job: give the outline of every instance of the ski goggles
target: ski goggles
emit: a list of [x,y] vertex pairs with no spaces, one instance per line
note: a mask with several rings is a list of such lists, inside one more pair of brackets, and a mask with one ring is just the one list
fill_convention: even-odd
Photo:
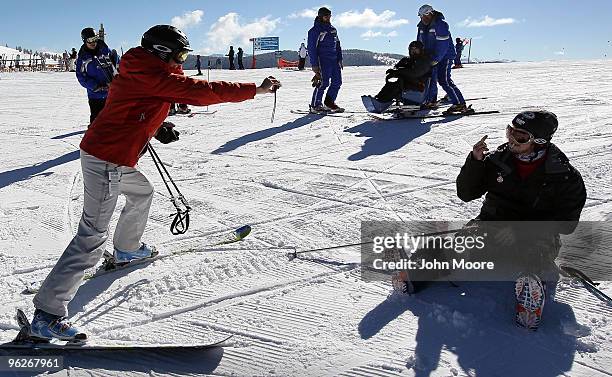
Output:
[[534,136],[530,133],[524,130],[515,128],[515,127],[509,124],[506,129],[506,137],[510,140],[518,144],[524,145],[534,141]]
[[177,63],[182,64],[186,61],[188,56],[191,51],[191,50],[184,49],[179,51],[174,55],[174,59]]
[[85,41],[87,43],[92,44],[97,42],[99,38],[97,37],[99,36],[92,36],[94,37],[86,38]]

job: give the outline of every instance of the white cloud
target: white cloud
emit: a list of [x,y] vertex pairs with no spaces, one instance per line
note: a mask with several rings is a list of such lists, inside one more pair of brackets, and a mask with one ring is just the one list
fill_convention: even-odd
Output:
[[237,45],[246,49],[251,43],[249,38],[268,36],[280,23],[280,19],[271,19],[271,15],[262,18],[253,20],[250,24],[240,24],[240,17],[237,13],[231,12],[221,17],[211,26],[207,36],[207,46],[204,50],[205,53],[224,51],[228,49],[230,45]]
[[369,30],[362,34],[361,33],[361,38],[368,40],[374,38],[385,37],[389,37],[389,38],[398,36],[398,34],[396,31],[392,31],[388,33],[384,33],[381,31],[377,31],[375,32],[371,30]]
[[195,10],[193,11],[184,13],[182,16],[177,16],[173,17],[170,24],[182,30],[198,24],[200,23],[204,14],[203,10]]
[[305,9],[302,10],[288,15],[288,18],[292,19],[299,18],[305,18],[314,19],[317,15],[318,9],[322,7],[326,7],[330,10],[332,8],[328,5],[321,5],[321,6]]
[[470,16],[463,21],[457,24],[458,26],[467,27],[490,27],[502,25],[513,24],[517,22],[517,20],[513,18],[501,18],[497,19],[490,17],[487,15],[478,19],[472,19]]
[[407,19],[394,19],[396,12],[390,10],[386,10],[379,14],[376,14],[371,8],[366,8],[363,12],[351,11],[344,12],[338,15],[332,20],[332,24],[337,27],[346,28],[358,27],[365,28],[391,28],[410,23]]

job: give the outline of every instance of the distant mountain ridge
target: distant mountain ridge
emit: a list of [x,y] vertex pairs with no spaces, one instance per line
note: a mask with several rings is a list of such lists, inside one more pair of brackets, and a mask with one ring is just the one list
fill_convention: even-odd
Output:
[[[393,65],[403,57],[403,55],[390,53],[383,53],[354,49],[343,50],[343,62],[344,66],[368,66]],[[257,68],[267,68],[276,67],[276,59],[275,52],[256,54]],[[229,69],[229,61],[227,57],[216,54],[208,56],[201,55],[201,59],[202,69],[207,69],[209,60],[211,65],[214,69],[217,59],[221,59],[223,69]],[[289,61],[296,61],[299,59],[297,51],[287,50],[283,50],[281,53],[282,58]],[[190,55],[184,64],[184,69],[195,69],[196,55]],[[252,59],[251,55],[244,55],[243,62],[246,69],[250,68]],[[306,60],[306,67],[310,66],[308,57]],[[237,67],[237,60],[235,57],[235,63]]]

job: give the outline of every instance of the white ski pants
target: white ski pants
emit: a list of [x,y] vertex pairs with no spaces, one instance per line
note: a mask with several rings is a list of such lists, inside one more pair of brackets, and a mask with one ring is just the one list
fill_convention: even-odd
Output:
[[126,203],[120,215],[115,231],[113,241],[115,247],[121,250],[130,251],[140,249],[141,240],[146,224],[154,192],[153,187],[146,177],[136,168],[116,165],[99,159],[81,150],[80,155],[84,188],[83,212],[76,234],[61,256],[58,261],[41,286],[33,301],[36,308],[55,315],[66,316],[68,303],[72,300],[83,279],[85,270],[95,266],[103,254],[108,234],[109,223],[115,208],[119,194],[126,196]]

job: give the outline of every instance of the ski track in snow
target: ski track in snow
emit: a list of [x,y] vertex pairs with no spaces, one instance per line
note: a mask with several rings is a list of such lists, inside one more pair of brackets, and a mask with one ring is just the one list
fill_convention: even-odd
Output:
[[[211,71],[212,80],[257,81],[270,74],[282,80],[275,123],[270,125],[271,97],[258,98],[249,102],[211,106],[216,115],[171,118],[181,132],[181,141],[156,148],[193,208],[190,231],[178,238],[168,233],[173,207],[148,155],[139,163],[157,189],[144,239],[157,244],[162,254],[191,248],[198,252],[171,256],[85,282],[70,307],[70,315],[99,343],[182,343],[209,342],[234,333],[227,348],[210,353],[189,369],[190,360],[179,357],[141,355],[142,362],[118,355],[112,366],[85,355],[67,357],[67,369],[49,375],[225,375],[454,376],[514,376],[519,365],[524,376],[612,376],[612,310],[580,286],[564,279],[559,285],[556,303],[546,304],[544,325],[537,333],[525,333],[512,324],[511,292],[506,301],[498,288],[466,283],[457,288],[442,283],[416,297],[396,297],[386,282],[365,282],[360,279],[359,248],[319,252],[289,262],[286,252],[357,242],[361,220],[468,220],[478,213],[480,201],[466,204],[456,198],[454,181],[472,145],[487,133],[492,148],[504,142],[504,128],[518,111],[539,106],[555,112],[561,121],[555,141],[583,174],[588,193],[583,220],[612,220],[612,185],[609,158],[612,153],[612,71],[608,61],[478,64],[452,73],[466,97],[489,97],[473,103],[474,108],[501,112],[474,117],[376,122],[363,113],[340,117],[315,117],[292,114],[291,109],[306,109],[311,94],[310,73],[272,69],[252,71]],[[0,171],[0,341],[10,341],[16,334],[15,308],[21,308],[32,316],[31,296],[21,294],[26,282],[41,282],[76,231],[82,208],[82,184],[77,146],[89,120],[86,95],[71,73],[18,73],[2,75],[0,82],[0,142],[4,147]],[[347,67],[338,103],[351,111],[362,111],[360,95],[376,93],[383,82],[385,67]],[[253,233],[240,243],[216,247],[205,245],[243,224],[253,225]],[[111,222],[109,240],[123,203],[121,199]],[[603,281],[601,288],[610,295],[612,283]],[[584,76],[586,66],[593,74]]]

